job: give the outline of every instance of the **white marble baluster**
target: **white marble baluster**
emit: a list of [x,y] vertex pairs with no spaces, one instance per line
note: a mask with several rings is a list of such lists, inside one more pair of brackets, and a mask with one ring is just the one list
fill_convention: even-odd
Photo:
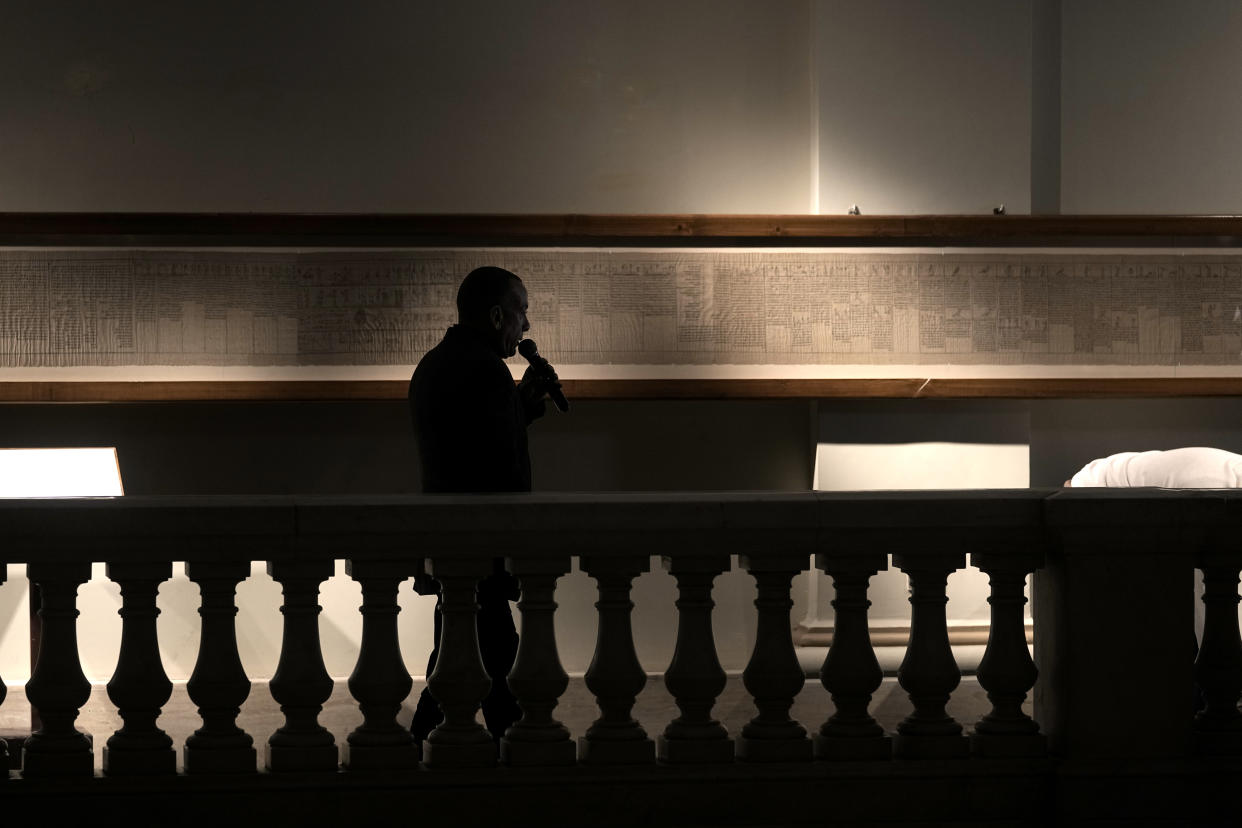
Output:
[[324,665],[319,636],[318,617],[321,611],[318,600],[320,584],[334,573],[334,561],[328,560],[270,561],[267,565],[268,574],[283,587],[283,634],[279,662],[269,685],[273,697],[280,705],[286,721],[267,741],[265,763],[269,771],[330,771],[338,769],[339,756],[333,735],[318,722],[318,716],[333,689],[333,682]]
[[399,584],[412,574],[413,564],[397,560],[365,560],[351,559],[346,562],[346,570],[362,587],[362,636],[357,664],[348,681],[349,690],[359,705],[365,721],[348,736],[343,752],[343,764],[352,770],[414,768],[419,760],[419,753],[409,729],[400,725],[395,719],[413,684],[401,654],[397,623],[400,610],[397,599]]
[[759,714],[745,725],[737,742],[737,758],[746,761],[804,761],[812,758],[812,744],[804,727],[788,715],[794,699],[805,683],[803,672],[798,662],[792,638],[790,588],[793,577],[809,567],[809,555],[783,553],[740,556],[740,564],[756,579],[758,618],[754,651],[743,673],[744,685],[755,701]]
[[630,596],[633,579],[649,569],[650,561],[647,555],[626,555],[614,557],[581,557],[581,569],[597,581],[599,597],[597,604],[598,622],[595,652],[585,677],[586,685],[596,698],[601,714],[578,743],[578,758],[584,764],[646,764],[655,761],[655,745],[639,722],[632,717],[633,706],[646,681],[646,674],[635,652],[631,622],[633,606]]
[[947,714],[945,707],[952,692],[960,683],[960,670],[955,661],[948,639],[946,617],[948,574],[965,566],[965,553],[932,551],[918,554],[894,554],[893,563],[910,577],[911,629],[906,653],[898,672],[898,682],[910,697],[915,710],[899,724],[893,747],[895,756],[903,758],[959,758],[968,755],[969,744],[960,724]]
[[158,643],[156,621],[159,612],[156,602],[159,585],[172,576],[172,564],[166,562],[107,563],[107,576],[120,585],[122,600],[122,635],[119,656],[115,672],[107,687],[109,697],[116,706],[125,725],[109,738],[103,750],[103,771],[110,776],[123,775],[176,774],[176,754],[171,738],[156,725],[161,710],[171,696],[172,686],[162,665]]
[[497,749],[491,735],[477,720],[476,715],[492,684],[481,660],[476,623],[477,603],[477,582],[492,572],[492,560],[445,557],[429,559],[426,564],[428,573],[440,582],[442,595],[442,624],[439,654],[435,668],[428,680],[428,687],[444,713],[444,720],[429,735],[424,745],[423,763],[430,768],[478,767],[494,765],[497,760]]
[[976,755],[994,757],[1017,756],[1038,756],[1046,753],[1046,739],[1039,731],[1039,725],[1023,712],[1022,704],[1033,687],[1038,674],[1026,641],[1024,618],[1026,576],[1043,564],[1043,552],[1010,547],[998,552],[971,552],[971,563],[990,576],[990,627],[987,645],[976,675],[992,704],[992,710],[979,721],[971,738],[971,749]]
[[[4,739],[0,739],[0,783],[8,779],[11,761],[8,744]],[[0,562],[0,585],[3,585],[7,579],[7,564]],[[2,705],[7,695],[7,688],[4,683],[2,677],[0,677],[0,705]]]
[[678,629],[674,655],[665,676],[665,686],[675,699],[681,714],[671,722],[657,741],[657,753],[660,760],[671,764],[733,762],[735,748],[726,728],[710,715],[716,700],[725,687],[727,678],[717,656],[711,620],[714,603],[711,596],[714,579],[729,568],[729,555],[693,556],[663,557],[663,566],[676,578],[679,592],[676,604],[678,611]]
[[508,558],[505,566],[519,581],[522,595],[518,604],[521,625],[517,655],[508,679],[508,684],[522,710],[522,718],[510,727],[500,742],[501,760],[512,766],[571,765],[576,762],[576,747],[567,728],[551,715],[568,685],[568,677],[560,662],[555,634],[554,618],[557,605],[554,599],[555,584],[559,577],[570,571],[569,556],[545,558]]
[[1195,750],[1203,754],[1242,754],[1242,716],[1238,709],[1239,698],[1242,694],[1242,638],[1239,634],[1238,610],[1239,596],[1238,591],[1240,563],[1237,555],[1224,551],[1207,551],[1201,554],[1199,565],[1204,575],[1204,624],[1202,641],[1194,667],[1194,675],[1206,706],[1196,714],[1194,721]]
[[868,711],[872,696],[881,684],[883,675],[870,639],[867,610],[870,606],[867,593],[870,576],[888,569],[886,553],[865,552],[861,553],[823,553],[815,555],[817,566],[833,578],[835,597],[831,603],[834,611],[832,642],[820,673],[821,682],[831,695],[835,711],[821,727],[814,740],[816,758],[830,760],[886,759],[891,757],[891,740]]
[[28,578],[40,586],[42,599],[39,615],[42,621],[42,631],[37,662],[26,686],[26,695],[32,706],[39,710],[42,726],[26,741],[23,776],[91,776],[93,772],[93,746],[90,737],[73,727],[80,709],[90,699],[90,685],[81,668],[76,633],[76,598],[78,587],[91,578],[91,563],[53,563],[31,562],[28,566]]
[[195,666],[187,685],[188,694],[198,709],[204,725],[186,739],[183,754],[184,770],[189,774],[244,773],[256,771],[256,753],[252,737],[235,724],[240,708],[250,692],[250,683],[238,655],[235,625],[236,608],[235,601],[236,586],[250,574],[250,561],[192,561],[185,564],[186,576],[199,586],[201,595],[200,613],[201,619],[200,646]]

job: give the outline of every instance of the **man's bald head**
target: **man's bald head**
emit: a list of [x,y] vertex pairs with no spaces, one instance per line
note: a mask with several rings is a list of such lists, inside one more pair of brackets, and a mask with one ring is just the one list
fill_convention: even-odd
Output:
[[465,278],[459,287],[456,299],[459,323],[478,325],[488,323],[490,309],[496,306],[503,306],[514,285],[522,285],[521,279],[515,274],[503,268],[492,266],[475,268]]
[[459,324],[477,331],[484,335],[503,359],[516,354],[517,344],[530,326],[527,317],[528,303],[527,293],[521,279],[511,272],[499,267],[489,266],[478,268],[470,272],[460,285],[457,298]]

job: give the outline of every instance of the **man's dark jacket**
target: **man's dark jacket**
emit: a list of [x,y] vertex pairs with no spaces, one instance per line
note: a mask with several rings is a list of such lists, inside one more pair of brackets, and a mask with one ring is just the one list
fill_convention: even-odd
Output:
[[[483,335],[457,324],[449,328],[442,341],[421,359],[410,382],[409,399],[421,461],[423,490],[427,493],[490,493],[531,491],[531,476],[526,426],[541,410],[527,414],[508,368]],[[481,656],[493,686],[481,705],[485,721],[495,740],[522,714],[505,680],[515,658],[518,639],[508,602],[520,598],[517,580],[503,569],[503,558],[495,558],[493,574],[479,581],[477,624]],[[423,740],[442,719],[440,708],[427,690],[423,690],[411,727],[416,739]],[[435,618],[435,645],[426,670],[429,677],[437,663],[442,619],[438,597]]]
[[441,342],[423,357],[413,375],[408,392],[421,462],[424,493],[527,492],[532,488],[526,428],[532,418],[526,412],[508,367],[482,335],[459,324],[449,328]]

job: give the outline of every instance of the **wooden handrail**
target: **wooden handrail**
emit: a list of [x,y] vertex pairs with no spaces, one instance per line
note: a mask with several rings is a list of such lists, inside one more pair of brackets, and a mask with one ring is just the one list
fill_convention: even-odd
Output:
[[[545,493],[485,495],[272,496],[226,495],[0,500],[0,562],[94,560],[145,561],[157,550],[159,560],[240,558],[300,560],[360,554],[383,558],[423,557],[432,549],[444,554],[494,556],[499,538],[506,538],[505,554],[515,557],[575,553],[589,546],[592,556],[664,552],[650,544],[659,537],[665,549],[693,553],[776,554],[793,549],[809,555],[846,532],[894,536],[893,548],[910,549],[910,537],[994,535],[1011,539],[1014,532],[1042,532],[1044,504],[1057,490],[1008,489],[967,491],[851,492],[725,492]],[[1136,492],[1131,499],[1169,501],[1159,492]]]
[[[565,395],[572,400],[717,400],[872,399],[1008,399],[1211,397],[1242,396],[1241,377],[1143,378],[943,379],[900,378],[886,379],[805,379],[565,380]],[[0,381],[0,403],[29,402],[208,402],[397,401],[407,399],[408,380],[276,381]]]
[[780,215],[668,214],[622,215],[551,214],[341,214],[225,213],[22,213],[0,213],[0,246],[41,244],[107,246],[196,244],[209,246],[252,245],[474,246],[601,245],[720,245],[841,246],[855,244],[1005,246],[1020,244],[1045,246],[1097,244],[1121,244],[1137,246],[1242,246],[1242,216],[1224,215],[907,215],[850,216],[791,214]]

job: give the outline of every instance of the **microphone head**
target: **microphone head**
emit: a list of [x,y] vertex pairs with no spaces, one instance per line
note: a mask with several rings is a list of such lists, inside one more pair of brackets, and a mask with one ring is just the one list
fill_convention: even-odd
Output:
[[520,354],[529,361],[537,357],[538,353],[537,346],[534,340],[528,339],[524,339],[519,342],[517,347]]

